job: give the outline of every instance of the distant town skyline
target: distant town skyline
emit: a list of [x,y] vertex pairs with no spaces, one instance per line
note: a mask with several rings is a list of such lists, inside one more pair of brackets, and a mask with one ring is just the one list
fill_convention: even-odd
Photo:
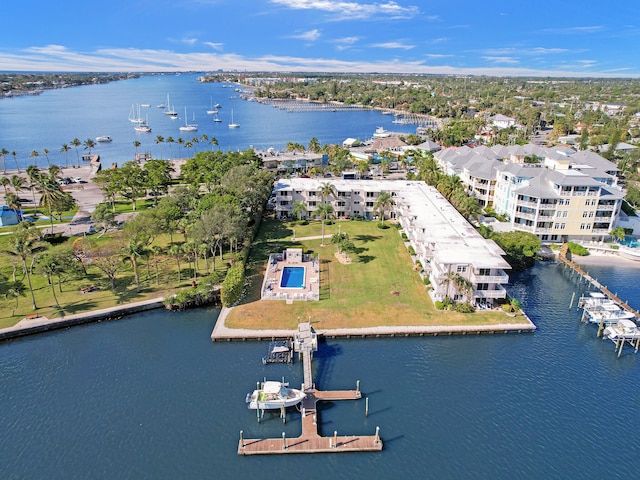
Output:
[[0,45],[0,71],[106,72],[111,71],[231,71],[395,73],[452,74],[523,76],[640,77],[640,66],[636,52],[640,43],[640,15],[636,4],[625,0],[605,2],[566,0],[560,3],[539,2],[435,0],[426,2],[415,0],[172,0],[113,0],[107,3],[68,0],[63,4],[36,0],[32,2],[10,2],[3,6],[2,41]]

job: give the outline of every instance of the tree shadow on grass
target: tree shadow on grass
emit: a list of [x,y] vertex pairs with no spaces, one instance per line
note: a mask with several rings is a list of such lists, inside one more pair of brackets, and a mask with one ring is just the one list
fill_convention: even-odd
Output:
[[382,238],[382,236],[372,235],[356,235],[352,237],[353,242],[354,241],[362,242],[364,243],[373,242]]

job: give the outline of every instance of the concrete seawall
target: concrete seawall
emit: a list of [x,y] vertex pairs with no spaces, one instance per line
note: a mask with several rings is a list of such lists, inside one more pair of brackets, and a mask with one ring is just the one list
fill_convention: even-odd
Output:
[[32,318],[25,318],[12,327],[0,329],[0,340],[7,340],[23,336],[65,328],[77,325],[116,319],[132,314],[163,307],[163,298],[161,297],[124,305],[70,315],[53,319],[41,316],[36,316]]

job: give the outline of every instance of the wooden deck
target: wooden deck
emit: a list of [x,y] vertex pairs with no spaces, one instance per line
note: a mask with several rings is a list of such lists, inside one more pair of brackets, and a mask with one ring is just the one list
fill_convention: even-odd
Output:
[[366,452],[382,451],[383,445],[380,435],[363,436],[351,435],[340,435],[325,437],[319,435],[317,425],[317,412],[316,405],[318,401],[356,400],[361,398],[361,392],[356,390],[338,391],[319,391],[311,388],[302,403],[302,434],[297,438],[240,439],[238,446],[238,455],[257,455],[276,454],[315,453]]
[[299,437],[291,438],[243,439],[241,431],[237,454],[245,455],[287,454],[302,453],[328,453],[380,451],[384,447],[379,435],[379,430],[377,426],[375,435],[367,436],[343,435],[338,436],[336,432],[333,436],[323,437],[318,432],[318,422],[317,401],[357,400],[363,398],[357,382],[357,390],[321,391],[314,388],[311,367],[314,349],[318,346],[309,323],[300,323],[298,329],[298,334],[293,342],[297,349],[303,353],[304,372],[305,382],[303,387],[306,394],[301,403],[301,418],[302,432]]

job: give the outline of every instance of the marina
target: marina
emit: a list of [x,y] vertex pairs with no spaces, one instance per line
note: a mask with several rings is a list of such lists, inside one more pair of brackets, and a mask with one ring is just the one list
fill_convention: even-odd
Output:
[[[333,436],[323,437],[318,430],[318,414],[317,403],[321,401],[335,401],[358,400],[362,398],[358,380],[356,390],[323,391],[316,389],[313,379],[312,368],[313,352],[318,350],[318,342],[317,335],[309,323],[299,323],[293,344],[296,352],[302,357],[304,376],[302,387],[305,396],[301,401],[302,432],[300,436],[288,440],[284,431],[281,438],[245,439],[241,430],[238,448],[238,455],[255,455],[329,453],[362,452],[374,452],[381,451],[384,446],[377,426],[374,436],[350,435],[339,435],[335,429]],[[254,398],[260,390],[256,390],[251,398],[251,405],[255,404],[259,422],[268,406],[261,409]],[[276,400],[270,408],[280,408],[282,421],[286,419],[285,411],[286,405],[284,400]],[[274,386],[274,391],[282,389],[283,382],[264,382],[263,387],[268,384]]]

